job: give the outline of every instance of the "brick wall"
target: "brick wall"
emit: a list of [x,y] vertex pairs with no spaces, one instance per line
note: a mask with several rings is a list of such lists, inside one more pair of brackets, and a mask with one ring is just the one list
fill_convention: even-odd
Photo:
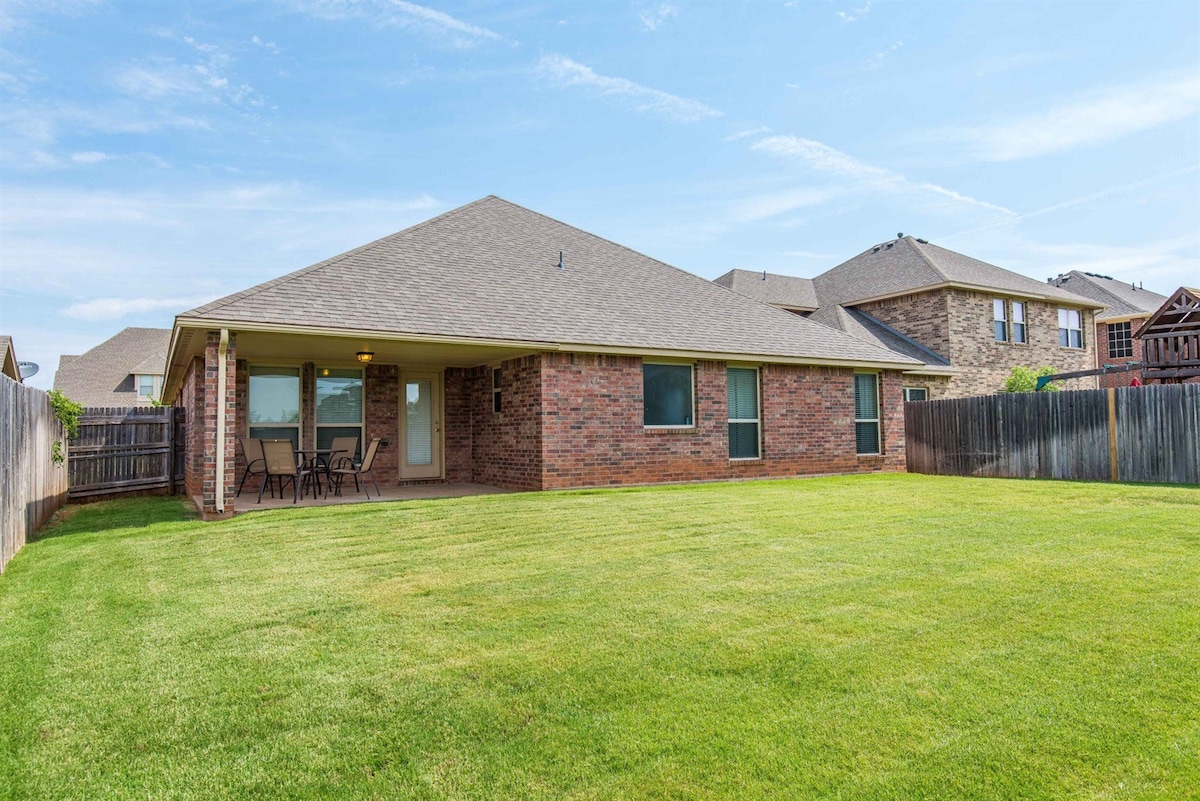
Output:
[[501,362],[502,412],[492,412],[491,367],[480,367],[466,372],[464,387],[468,387],[471,424],[471,472],[473,481],[516,489],[538,489],[542,487],[544,417],[543,396],[543,366],[539,355]]
[[951,318],[950,295],[947,290],[933,290],[862,304],[856,307],[913,339],[947,359],[951,359]]
[[576,354],[546,354],[543,365],[543,485],[547,488],[743,478],[904,469],[904,444],[900,373],[884,373],[881,383],[884,449],[883,456],[858,457],[854,445],[853,371],[848,369],[776,365],[767,365],[760,369],[762,437],[762,452],[759,460],[731,461],[728,456],[728,429],[725,362],[701,361],[695,364],[696,425],[690,429],[646,429],[643,425],[642,362],[641,358]]
[[[1095,348],[1093,313],[1089,310],[1081,310],[1084,349],[1061,348],[1058,337],[1058,305],[1026,299],[1027,344],[996,341],[993,326],[993,295],[956,289],[949,291],[951,330],[951,364],[962,372],[951,380],[948,397],[998,393],[1014,366],[1040,367],[1050,366],[1060,371],[1088,370],[1095,366]],[[1095,378],[1089,377],[1065,382],[1068,389],[1088,389],[1097,387]]]
[[[203,513],[207,516],[219,514],[216,505],[217,484],[224,484],[225,514],[231,513],[236,483],[236,442],[238,427],[236,364],[236,334],[230,333],[226,357],[226,391],[224,397],[218,396],[219,374],[219,331],[207,331],[203,368],[203,407],[199,425],[195,427],[201,431],[202,466],[200,480]],[[224,404],[226,417],[225,436],[218,441],[217,414],[219,404]],[[220,476],[217,472],[217,448],[224,448],[224,471]]]
[[178,396],[178,406],[184,410],[185,418],[185,436],[184,481],[186,494],[194,498],[199,498],[203,492],[202,478],[204,449],[203,445],[205,433],[203,426],[204,414],[204,389],[203,385],[204,363],[202,358],[197,357],[188,365]]
[[[1132,356],[1126,357],[1114,357],[1109,352],[1108,323],[1097,322],[1095,326],[1097,359],[1096,367],[1142,361],[1144,344],[1142,340],[1136,338],[1132,339]],[[1104,388],[1115,387],[1127,387],[1134,376],[1140,377],[1140,371],[1136,371],[1109,374],[1099,376],[1099,385]],[[1129,321],[1131,335],[1137,331],[1148,317],[1133,319]]]
[[475,387],[475,375],[480,368],[446,368],[444,375],[444,458],[446,480],[453,482],[473,482],[472,457],[473,395]]
[[388,442],[387,446],[381,445],[372,472],[379,484],[394,484],[398,481],[399,469],[399,430],[398,426],[399,404],[399,368],[394,365],[368,364],[365,371],[364,402],[365,429],[364,440],[360,445],[364,456],[370,440],[377,437]]

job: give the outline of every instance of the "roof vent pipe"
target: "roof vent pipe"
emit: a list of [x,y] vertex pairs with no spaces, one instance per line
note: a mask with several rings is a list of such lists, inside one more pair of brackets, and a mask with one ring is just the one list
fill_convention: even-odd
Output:
[[767,271],[765,270],[763,271],[762,280],[765,281],[767,280]]
[[560,249],[559,256],[559,260],[557,265],[557,269],[561,270],[565,270],[563,259],[563,253]]

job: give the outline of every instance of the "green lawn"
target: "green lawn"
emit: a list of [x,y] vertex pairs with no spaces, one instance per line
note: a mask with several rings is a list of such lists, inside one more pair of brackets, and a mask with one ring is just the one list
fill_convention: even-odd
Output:
[[249,514],[217,525],[197,522],[173,499],[139,499],[78,507],[16,557],[0,579],[0,798],[95,799],[139,798],[979,798],[1200,798],[1200,489],[879,475],[613,491],[525,494]]

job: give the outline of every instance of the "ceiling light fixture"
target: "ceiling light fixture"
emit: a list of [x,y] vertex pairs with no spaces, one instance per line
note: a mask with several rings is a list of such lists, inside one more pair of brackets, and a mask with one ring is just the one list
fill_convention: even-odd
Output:
[[370,351],[360,351],[356,355],[359,362],[365,363],[369,363],[373,359],[374,353]]

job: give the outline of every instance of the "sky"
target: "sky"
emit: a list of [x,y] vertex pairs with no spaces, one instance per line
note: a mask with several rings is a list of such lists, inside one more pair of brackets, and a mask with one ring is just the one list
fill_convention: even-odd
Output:
[[32,384],[48,389],[61,354],[79,354],[128,326],[170,327],[176,313],[327,258],[492,193],[710,279],[737,267],[811,277],[902,231],[1041,280],[1072,269],[1102,273],[1167,295],[1180,285],[1200,283],[1200,3],[786,1],[727,3],[650,2],[508,3],[359,0],[111,2],[80,0],[0,0],[0,332],[13,335],[18,358],[42,365]]

